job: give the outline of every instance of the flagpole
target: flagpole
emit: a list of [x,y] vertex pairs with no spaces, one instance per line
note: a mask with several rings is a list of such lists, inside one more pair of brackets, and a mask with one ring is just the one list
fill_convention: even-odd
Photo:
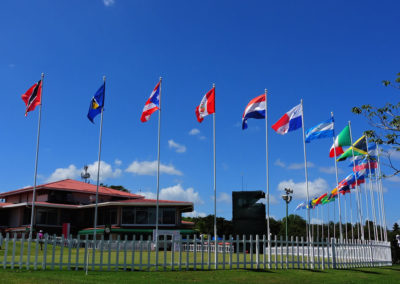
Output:
[[[369,155],[369,150],[367,138],[365,136],[365,139],[367,150],[368,167],[369,173],[368,172],[369,182],[369,186],[371,202],[371,208],[373,212],[373,216],[372,216],[374,219],[373,223],[374,235],[374,240],[377,240],[377,226],[376,228],[377,221],[376,216],[375,203],[372,186],[371,164],[370,162]],[[368,229],[369,227],[369,222],[368,224]],[[366,209],[367,211],[367,208]]]
[[[268,246],[270,250],[270,239],[271,241],[270,234],[270,206],[269,185],[269,164],[268,143],[268,121],[267,108],[268,104],[267,95],[267,89],[265,89],[265,101],[266,105],[265,110],[265,117],[266,137],[266,180],[267,200],[267,234]],[[268,268],[270,268],[270,265],[271,255],[272,254],[268,253]]]
[[344,200],[345,216],[345,237],[347,241],[348,239],[348,231],[347,226],[348,222],[347,213],[347,198],[345,194],[344,197],[345,199]]
[[41,119],[42,103],[43,91],[43,87],[44,73],[41,73],[41,86],[42,90],[41,94],[39,110],[38,123],[37,142],[35,162],[34,178],[34,182],[32,200],[31,216],[30,229],[29,238],[31,239],[33,235],[33,231],[35,211],[35,203],[36,193],[37,179],[37,175],[39,148],[40,137]]
[[375,174],[375,182],[374,180],[376,190],[377,200],[377,208],[379,225],[379,229],[377,229],[379,238],[382,242],[383,240],[383,232],[382,228],[383,224],[382,217],[382,210],[380,195],[378,181],[378,175],[376,171]]
[[[214,178],[214,236],[215,240],[214,247],[214,256],[215,264],[215,268],[216,270],[218,266],[217,261],[217,253],[218,255],[217,246],[217,226],[216,221],[217,223],[216,214],[216,126],[215,111],[213,114],[213,150]],[[215,83],[213,83],[213,88],[215,93]]]
[[[366,214],[367,226],[368,232],[368,236],[369,240],[371,240],[370,225],[369,223],[370,219],[368,207],[368,197],[367,186],[365,182],[364,190],[365,198]],[[362,186],[360,185],[361,190],[362,190]],[[354,164],[353,165],[354,167]]]
[[[103,100],[103,105],[101,111],[100,129],[99,138],[98,158],[97,179],[96,190],[95,205],[95,209],[93,237],[94,242],[93,249],[92,259],[92,263],[94,263],[95,257],[95,249],[97,224],[98,210],[98,196],[99,186],[100,174],[101,154],[102,138],[103,118],[104,105],[104,101]],[[105,86],[106,78],[107,77],[103,76],[104,88],[104,97],[105,95]]]
[[[359,192],[357,175],[355,173],[355,186],[356,190],[357,200],[359,215],[360,227],[361,235],[361,239],[364,240],[364,233],[362,221],[362,214],[360,202]],[[351,143],[352,146],[351,146],[353,161],[355,156],[354,153],[354,148],[352,136],[351,126],[351,122],[349,121],[348,123],[349,127]]]
[[[307,159],[306,151],[305,134],[304,112],[303,107],[303,101],[301,98],[302,117],[302,124],[303,140],[304,156],[305,170],[306,190],[307,200],[307,204],[309,204],[309,195],[308,178]],[[306,230],[308,241],[311,241],[310,228],[310,208],[308,208],[307,213],[307,219]]]
[[160,163],[160,139],[161,119],[161,109],[162,89],[162,77],[159,78],[160,86],[159,104],[158,121],[158,144],[157,165],[157,183],[156,204],[156,228],[155,232],[156,250],[156,270],[158,270],[158,259],[159,255],[158,246],[159,245],[158,240],[159,217],[159,191]]
[[381,169],[380,162],[380,154],[379,147],[380,146],[376,145],[377,149],[378,165],[379,183],[379,189],[381,197],[382,211],[382,217],[384,229],[384,239],[387,243],[387,231],[386,220],[386,216],[385,209],[383,192],[382,179]]
[[[339,222],[339,226],[340,240],[343,240],[342,226],[341,209],[341,204],[339,188],[338,172],[337,161],[337,154],[335,145],[335,141],[336,137],[334,135],[333,140],[334,153],[335,159],[334,157],[335,163],[335,169],[337,189],[338,200],[338,204]],[[331,112],[331,117],[334,125],[335,127],[334,117],[333,112]]]

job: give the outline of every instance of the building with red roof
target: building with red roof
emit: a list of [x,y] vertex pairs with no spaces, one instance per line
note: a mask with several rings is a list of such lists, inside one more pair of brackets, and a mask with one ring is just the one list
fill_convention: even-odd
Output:
[[[47,233],[61,235],[68,228],[71,235],[93,234],[96,189],[95,185],[69,179],[59,181],[36,186],[36,194],[34,224],[34,231],[42,230]],[[150,233],[155,229],[156,217],[156,199],[146,199],[144,196],[100,186],[98,194],[98,233],[102,234],[111,231],[111,235],[122,234],[133,234]],[[0,205],[0,230],[4,232],[29,232],[32,206],[33,187],[29,187],[0,193],[0,197],[3,201]],[[184,201],[159,200],[159,230],[179,231],[184,234],[193,233],[193,223],[183,222],[181,216],[183,212],[193,212],[193,203]]]

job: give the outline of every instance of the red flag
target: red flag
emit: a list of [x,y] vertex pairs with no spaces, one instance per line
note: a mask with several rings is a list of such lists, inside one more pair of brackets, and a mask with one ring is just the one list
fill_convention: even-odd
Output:
[[199,106],[196,107],[196,111],[195,111],[197,119],[200,123],[202,122],[204,117],[210,114],[215,113],[215,87],[213,87],[203,98]]
[[27,90],[22,96],[22,100],[26,103],[26,109],[25,116],[27,116],[27,113],[34,110],[36,106],[41,104],[42,85],[42,81],[40,80]]

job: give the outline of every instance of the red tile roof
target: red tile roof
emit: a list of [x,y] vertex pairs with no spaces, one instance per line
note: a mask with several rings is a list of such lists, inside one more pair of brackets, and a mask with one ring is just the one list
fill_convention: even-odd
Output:
[[[125,203],[154,203],[154,204],[158,201],[155,199],[146,199],[142,198],[144,199],[138,199],[126,200],[120,201],[118,202]],[[159,203],[164,203],[179,204],[183,203],[188,204],[194,204],[191,202],[185,201],[181,201],[163,200],[159,200]]]
[[[48,189],[70,191],[79,192],[92,194],[96,194],[96,185],[86,183],[79,181],[68,179],[59,181],[40,185],[36,187],[37,190],[42,189]],[[106,195],[110,196],[130,198],[138,199],[142,199],[145,197],[140,195],[125,192],[101,186],[99,186],[99,195]],[[28,192],[33,190],[33,187],[27,187],[29,188],[24,188],[7,192],[0,193],[0,198],[7,196],[16,194],[24,192]]]

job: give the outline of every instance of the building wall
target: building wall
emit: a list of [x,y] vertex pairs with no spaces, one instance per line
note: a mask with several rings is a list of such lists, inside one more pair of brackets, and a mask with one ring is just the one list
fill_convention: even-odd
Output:
[[9,226],[12,227],[16,227],[20,226],[22,221],[23,207],[19,207],[21,208],[13,208],[8,211],[9,215]]

